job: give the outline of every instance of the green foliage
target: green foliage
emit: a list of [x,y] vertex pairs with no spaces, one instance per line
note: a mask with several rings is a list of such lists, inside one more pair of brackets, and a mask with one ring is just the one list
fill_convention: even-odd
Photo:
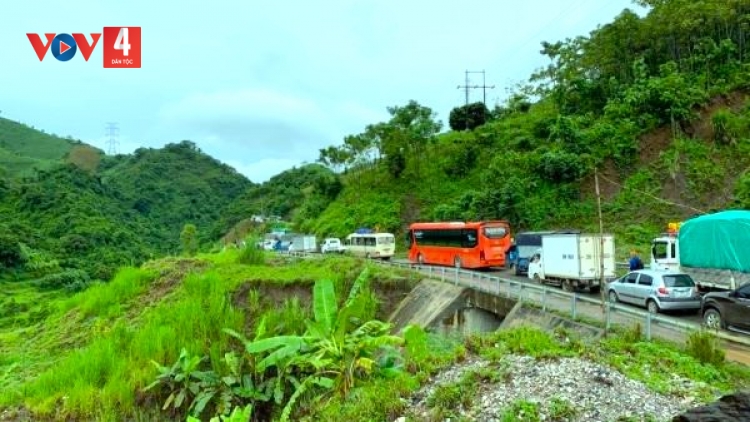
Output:
[[[0,265],[24,271],[26,277],[43,278],[47,273],[68,270],[85,271],[91,279],[109,280],[118,266],[137,264],[158,254],[176,253],[180,246],[180,233],[187,221],[201,229],[190,247],[194,250],[209,237],[209,227],[217,222],[223,208],[251,184],[234,170],[201,153],[191,142],[170,144],[159,150],[141,149],[131,156],[102,157],[100,152],[84,144],[78,144],[56,149],[60,155],[57,164],[22,179],[14,178],[3,182],[0,192],[0,212],[10,217],[0,225]],[[25,146],[30,129],[24,129],[29,132],[17,133],[18,138],[3,138],[5,143],[29,154],[36,153]],[[20,243],[33,252],[23,267]],[[70,142],[56,138],[39,143],[53,149],[51,142]],[[0,119],[1,134],[6,122]]]
[[69,269],[61,272],[46,275],[35,281],[34,284],[44,289],[58,289],[62,288],[74,292],[84,290],[89,285],[90,281],[88,273],[82,270],[73,269]]
[[[253,411],[252,405],[248,405],[243,408],[237,407],[233,409],[231,413],[227,416],[223,415],[212,417],[209,422],[247,422],[251,419]],[[200,419],[188,415],[187,422],[200,422]]]
[[185,224],[180,235],[180,240],[183,252],[188,256],[194,256],[197,251],[198,247],[197,232],[197,228],[192,224]]
[[726,354],[719,341],[712,333],[705,331],[697,331],[690,334],[687,340],[686,347],[688,353],[702,363],[718,366],[724,363]]
[[283,335],[261,338],[251,341],[231,329],[225,331],[243,342],[249,359],[255,363],[255,370],[262,373],[273,369],[277,380],[275,398],[278,404],[285,398],[284,390],[293,385],[293,392],[285,402],[281,417],[282,422],[288,420],[297,401],[310,389],[314,387],[346,393],[355,386],[355,380],[379,373],[382,369],[376,359],[376,353],[384,346],[401,344],[402,339],[389,334],[390,325],[376,320],[361,320],[363,306],[368,297],[363,293],[368,290],[369,270],[365,269],[356,280],[343,306],[339,308],[333,282],[325,279],[317,281],[314,286],[313,303],[314,319],[306,321],[307,329],[303,335]]
[[152,362],[159,372],[157,379],[143,390],[147,391],[159,386],[167,388],[169,395],[163,405],[162,411],[172,407],[176,410],[186,407],[189,412],[194,415],[199,415],[205,407],[208,396],[206,390],[210,385],[210,372],[199,370],[199,366],[207,357],[192,356],[183,348],[176,362],[170,367],[165,367],[154,361]]
[[68,152],[76,145],[81,143],[70,138],[64,139],[44,132],[22,123],[0,117],[0,167],[6,171],[6,175],[0,174],[0,177],[16,177],[33,176],[35,169],[44,170],[49,169],[65,157]]
[[463,106],[457,107],[451,110],[449,117],[449,124],[451,129],[455,131],[469,130],[473,130],[487,122],[492,115],[483,102],[476,102]]
[[[607,230],[630,237],[625,226],[662,227],[666,215],[678,219],[690,216],[698,209],[717,209],[749,203],[750,190],[740,178],[743,173],[726,169],[750,167],[750,114],[742,106],[744,88],[750,86],[750,74],[746,70],[750,45],[744,41],[743,17],[747,12],[739,2],[724,3],[712,0],[690,1],[655,2],[652,9],[644,18],[626,9],[611,22],[585,36],[543,44],[542,54],[550,58],[550,65],[532,76],[528,84],[518,86],[507,103],[496,108],[492,119],[467,131],[457,123],[462,106],[453,110],[450,121],[453,132],[443,133],[428,142],[409,143],[415,138],[405,134],[397,113],[409,115],[403,110],[425,108],[412,102],[403,107],[391,108],[391,119],[366,126],[364,133],[345,138],[344,146],[325,148],[320,161],[334,169],[351,166],[342,176],[343,192],[320,214],[306,213],[297,226],[321,235],[342,234],[362,224],[386,226],[400,234],[413,221],[502,218],[510,220],[514,230],[575,228],[586,230],[595,228],[597,219],[593,170],[598,168]],[[632,243],[642,248],[657,232],[644,234]],[[716,26],[706,26],[698,22],[713,22]],[[729,201],[735,190],[735,204]]]
[[501,421],[504,422],[537,422],[541,421],[540,412],[540,403],[520,399],[513,402],[503,411]]
[[237,258],[237,263],[248,265],[264,265],[266,261],[265,251],[257,246],[257,238],[250,238],[245,241],[244,246],[240,248]]

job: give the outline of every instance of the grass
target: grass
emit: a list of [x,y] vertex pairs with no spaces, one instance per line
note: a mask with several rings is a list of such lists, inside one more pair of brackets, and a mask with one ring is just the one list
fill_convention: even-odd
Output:
[[[152,381],[156,373],[151,360],[168,365],[176,360],[182,346],[191,354],[209,356],[212,364],[219,365],[224,352],[237,346],[221,329],[228,328],[241,332],[251,323],[248,318],[267,313],[269,327],[281,329],[305,328],[303,322],[309,311],[298,298],[287,298],[279,307],[258,309],[264,303],[252,289],[245,302],[236,303],[234,296],[239,287],[248,283],[282,287],[288,285],[311,286],[316,279],[329,278],[341,284],[361,267],[363,261],[340,257],[330,257],[320,260],[301,260],[277,261],[265,255],[260,265],[247,265],[248,252],[229,250],[223,253],[187,259],[170,258],[149,263],[140,268],[127,267],[120,270],[113,280],[72,296],[40,292],[29,286],[17,285],[12,296],[16,302],[31,303],[34,298],[45,298],[48,314],[39,321],[28,319],[12,324],[5,318],[0,320],[5,328],[0,330],[3,354],[0,363],[0,408],[22,404],[39,417],[55,419],[79,417],[108,421],[139,413],[137,402],[142,388]],[[393,270],[374,268],[388,277],[397,275]]]
[[48,134],[25,125],[5,118],[0,118],[0,168],[12,176],[29,176],[33,174],[34,168],[47,169],[61,161],[74,145],[72,140],[66,139],[53,135]]
[[[23,405],[41,419],[89,418],[104,421],[122,420],[126,416],[159,419],[157,399],[141,392],[157,375],[151,360],[168,365],[175,361],[183,347],[192,355],[209,357],[213,370],[219,372],[224,352],[237,349],[237,343],[222,332],[223,327],[246,333],[265,314],[268,328],[278,334],[301,332],[311,311],[303,296],[289,296],[293,289],[272,298],[257,288],[307,288],[316,280],[326,278],[336,281],[338,291],[346,291],[364,261],[335,255],[318,260],[282,258],[274,254],[250,255],[245,251],[229,249],[225,252],[188,259],[170,258],[151,262],[140,268],[124,267],[113,280],[71,296],[56,292],[42,292],[22,283],[5,283],[5,304],[10,296],[23,311],[0,315],[0,408]],[[527,354],[541,359],[568,356],[582,357],[609,364],[660,393],[682,395],[689,393],[674,387],[673,374],[700,382],[699,396],[705,401],[750,381],[750,370],[719,360],[710,340],[696,336],[689,348],[697,357],[691,356],[685,348],[661,342],[644,342],[635,332],[623,332],[594,344],[586,343],[563,332],[548,333],[525,327],[462,339],[443,337],[416,329],[404,333],[406,344],[399,374],[392,378],[378,378],[355,387],[348,396],[334,396],[320,403],[306,398],[299,417],[303,420],[391,420],[406,413],[405,400],[440,370],[462,362],[471,354],[490,360],[491,370],[477,370],[464,377],[457,385],[440,388],[431,402],[437,415],[449,416],[457,403],[469,407],[466,391],[505,380],[501,359],[509,354]],[[382,292],[404,279],[405,272],[373,265]],[[531,417],[535,413],[529,403],[514,403],[509,409]],[[563,415],[573,411],[564,403],[554,402],[543,408]],[[241,262],[262,262],[256,266]]]

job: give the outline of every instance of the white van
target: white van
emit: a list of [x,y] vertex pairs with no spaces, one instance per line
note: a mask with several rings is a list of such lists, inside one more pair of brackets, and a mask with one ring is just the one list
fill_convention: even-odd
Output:
[[347,236],[345,243],[348,251],[357,256],[362,256],[366,258],[378,258],[386,260],[390,259],[395,254],[395,238],[394,234],[388,233],[370,233],[364,234],[354,233]]

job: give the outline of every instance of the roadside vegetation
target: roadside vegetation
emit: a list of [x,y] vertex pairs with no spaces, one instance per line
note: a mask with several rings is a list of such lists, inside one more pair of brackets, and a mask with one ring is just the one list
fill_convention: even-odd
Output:
[[[652,238],[665,230],[667,223],[712,210],[750,207],[750,107],[747,97],[750,76],[747,67],[750,50],[744,23],[750,11],[743,1],[701,0],[638,1],[652,10],[643,18],[628,10],[585,36],[542,44],[542,51],[550,63],[521,84],[504,104],[488,109],[481,102],[455,108],[447,122],[440,122],[431,108],[417,100],[387,108],[391,117],[320,151],[320,162],[341,175],[342,191],[327,205],[305,201],[290,215],[301,232],[343,237],[359,227],[376,227],[399,234],[414,220],[510,219],[514,230],[573,228],[598,232],[594,171],[598,172],[605,230],[616,234],[619,259],[635,246],[643,253]],[[281,197],[274,191],[245,202],[248,206]],[[322,213],[303,212],[311,207]]]
[[[96,285],[76,294],[50,293],[31,286],[18,290],[18,311],[0,316],[0,408],[42,420],[73,419],[111,421],[135,416],[144,420],[208,420],[212,417],[252,414],[253,420],[329,420],[335,416],[352,420],[396,418],[408,411],[405,400],[439,371],[474,355],[493,360],[508,354],[525,354],[540,358],[578,356],[606,363],[664,394],[681,394],[670,381],[674,374],[705,383],[701,396],[705,401],[750,381],[749,370],[724,361],[709,342],[694,341],[690,348],[641,340],[635,333],[621,333],[596,343],[588,343],[564,333],[547,333],[524,327],[463,340],[435,335],[412,325],[400,333],[392,332],[386,318],[416,282],[413,275],[348,257],[330,257],[312,260],[277,256],[250,248],[184,258],[168,258],[121,269],[110,283]],[[46,305],[42,314],[34,305],[42,297]],[[691,355],[696,346],[710,351]]]
[[[320,162],[284,172],[259,186],[205,154],[191,141],[109,157],[94,148],[0,118],[0,159],[7,163],[0,176],[0,310],[0,418],[46,420],[248,420],[385,420],[406,414],[408,398],[440,370],[475,356],[497,361],[510,354],[525,354],[541,359],[576,356],[607,364],[663,394],[685,395],[673,381],[674,374],[698,382],[701,401],[750,383],[748,369],[726,362],[709,335],[698,333],[685,346],[643,341],[637,332],[620,332],[598,342],[586,342],[569,335],[522,328],[461,340],[437,336],[414,326],[395,334],[385,320],[416,280],[411,275],[340,255],[316,260],[294,259],[259,251],[245,233],[265,230],[248,221],[253,214],[280,215],[300,231],[341,238],[362,225],[400,234],[408,224],[416,220],[509,219],[515,230],[567,228],[598,229],[593,172],[600,178],[605,230],[616,233],[619,253],[645,244],[669,222],[714,209],[750,206],[750,80],[746,23],[750,7],[741,0],[640,0],[652,9],[644,19],[627,10],[589,35],[542,45],[551,65],[533,75],[506,103],[491,110],[480,103],[454,109],[445,128],[430,108],[415,101],[389,108],[391,117],[320,151]],[[431,401],[437,416],[446,416],[472,386],[493,381],[498,374],[481,373],[441,390]],[[538,412],[529,402],[511,403],[507,414]],[[552,406],[563,416],[571,411],[563,402]],[[244,239],[247,246],[239,249],[224,245]]]

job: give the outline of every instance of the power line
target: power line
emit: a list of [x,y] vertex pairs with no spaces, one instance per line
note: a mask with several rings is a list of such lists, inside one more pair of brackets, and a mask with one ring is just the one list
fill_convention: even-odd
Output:
[[108,136],[107,142],[107,149],[108,154],[113,155],[117,154],[117,149],[119,145],[119,141],[118,139],[119,133],[119,129],[116,122],[108,122],[106,128],[106,136]]
[[[558,14],[545,24],[541,26],[538,31],[521,43],[516,44],[516,47],[512,49],[509,53],[502,53],[506,57],[505,61],[509,62],[516,58],[517,54],[532,41],[538,41],[537,37],[550,29],[550,26],[559,26],[558,24],[552,25],[552,24],[557,22],[567,13],[569,13],[585,3],[587,3],[587,0],[579,0],[571,6],[564,7]],[[592,6],[598,3],[602,5],[602,6],[596,9],[592,12],[597,13],[612,5],[608,2],[603,2],[599,3],[599,0],[593,0]],[[593,13],[586,13],[587,18]],[[506,90],[511,89],[508,86]]]
[[[464,89],[465,93],[465,104],[468,105],[469,103],[469,89],[477,89],[481,88],[483,91],[483,102],[486,107],[486,89],[493,89],[496,87],[494,85],[488,86],[486,84],[485,77],[486,75],[485,70],[479,71],[473,71],[465,70],[465,85],[458,85],[457,89]],[[482,73],[482,85],[470,85],[469,74],[473,73]]]
[[598,176],[606,181],[623,189],[628,189],[635,192],[648,196],[660,202],[670,205],[684,208],[692,210],[697,212],[701,214],[706,214],[706,211],[698,209],[688,205],[682,204],[677,203],[663,199],[647,192],[643,191],[633,188],[628,188],[598,173]]

